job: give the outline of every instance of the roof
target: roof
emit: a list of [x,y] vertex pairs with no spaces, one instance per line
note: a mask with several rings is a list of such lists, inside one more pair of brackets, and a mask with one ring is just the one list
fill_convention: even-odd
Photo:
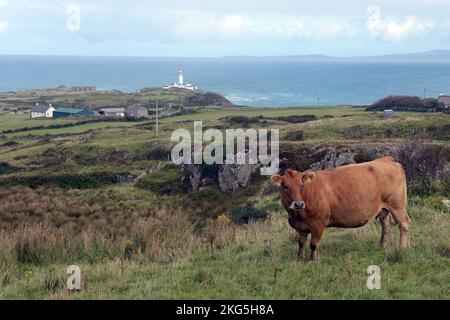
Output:
[[85,111],[92,112],[90,111],[85,109],[75,108],[68,108],[60,107],[55,110],[55,112],[64,113],[69,113],[76,114],[74,113],[87,112]]
[[37,105],[32,108],[32,112],[39,113],[45,113],[51,108],[53,107],[50,105]]
[[442,102],[446,104],[450,104],[450,96],[446,95],[443,95],[438,97],[438,101]]
[[127,108],[127,112],[134,112],[140,110],[146,110],[147,112],[147,108],[142,105],[137,104],[133,104],[135,105],[132,105]]
[[125,108],[102,108],[97,111],[103,112],[110,113],[121,113],[125,112]]

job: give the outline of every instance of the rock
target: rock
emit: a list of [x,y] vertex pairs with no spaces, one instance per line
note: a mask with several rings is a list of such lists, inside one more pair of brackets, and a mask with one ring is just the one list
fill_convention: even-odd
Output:
[[[338,151],[335,149],[330,149],[325,155],[322,160],[311,165],[309,168],[311,171],[315,171],[327,169],[334,168],[345,165],[352,164],[356,163],[355,158],[355,154],[349,151]],[[317,151],[322,153],[322,150]]]
[[444,204],[442,205],[444,205],[448,208],[450,208],[450,200],[447,199],[445,200],[440,201]]
[[189,184],[194,191],[200,190],[198,189],[202,186],[202,180],[204,180],[204,177],[202,165],[198,165],[190,164],[188,165],[184,165],[183,164],[182,169],[185,174],[184,180]]
[[204,187],[210,185],[216,185],[224,192],[228,192],[233,193],[246,188],[251,181],[253,173],[261,167],[261,165],[248,164],[240,165],[237,164],[209,165],[204,164],[198,165],[189,164],[191,165],[183,165],[182,169],[184,173],[183,183],[189,185],[192,190],[199,191]]
[[233,193],[248,186],[251,180],[251,177],[258,167],[257,165],[244,164],[246,165],[222,165],[218,173],[218,182],[220,189],[224,192],[231,192]]

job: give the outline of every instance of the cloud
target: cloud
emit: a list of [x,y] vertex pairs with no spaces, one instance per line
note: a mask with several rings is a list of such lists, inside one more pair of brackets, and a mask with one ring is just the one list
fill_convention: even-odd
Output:
[[242,34],[247,32],[250,30],[252,23],[249,19],[243,16],[237,15],[233,16],[227,16],[220,20],[220,30],[223,34],[228,35],[234,36]]
[[313,22],[297,21],[288,25],[283,28],[279,29],[276,33],[286,38],[307,38],[320,40],[325,38],[344,37],[352,37],[356,35],[357,31],[348,25],[344,23],[340,23],[332,20],[328,21],[325,21],[318,22]]
[[[180,11],[165,15],[168,21],[163,22],[167,27],[166,31],[170,32],[177,40],[199,42],[227,38],[241,38],[256,31],[252,27],[252,21],[246,17],[241,15],[237,15],[221,16],[199,11]],[[155,23],[163,23],[160,21],[152,21]]]
[[6,30],[8,26],[8,24],[4,21],[0,21],[0,32],[2,32]]
[[399,42],[406,39],[424,34],[432,29],[435,25],[431,22],[425,21],[420,21],[414,16],[407,16],[404,21],[400,22],[386,20],[382,18],[380,7],[373,5],[367,8],[368,17],[366,23],[366,27],[372,37],[377,38],[381,38],[390,42]]

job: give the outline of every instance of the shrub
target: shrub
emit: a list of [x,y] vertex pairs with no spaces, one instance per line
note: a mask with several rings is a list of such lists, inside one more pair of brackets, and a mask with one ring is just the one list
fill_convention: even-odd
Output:
[[14,141],[8,141],[2,144],[0,144],[0,147],[10,147],[19,145],[20,144]]
[[248,125],[254,123],[258,123],[260,119],[259,118],[242,116],[230,116],[223,119],[229,124],[234,125],[238,124],[241,125]]
[[269,210],[265,209],[261,209],[254,207],[251,203],[247,203],[246,206],[235,209],[232,213],[232,217],[235,222],[243,224],[247,224],[251,221],[254,220],[258,220],[265,219],[269,214]]
[[290,116],[280,117],[275,118],[278,120],[287,122],[292,123],[302,123],[316,120],[318,118],[314,115],[294,115]]
[[379,100],[370,106],[365,109],[375,111],[381,111],[387,109],[409,111],[439,111],[443,109],[443,105],[439,103],[438,99],[422,99],[416,96],[389,96]]
[[180,193],[181,191],[181,184],[183,175],[179,167],[175,166],[171,166],[165,168],[160,171],[148,174],[138,181],[136,185],[139,188],[149,190],[161,195],[165,194]]
[[436,191],[435,187],[441,183],[445,184],[449,177],[448,169],[446,167],[446,161],[442,158],[441,154],[444,150],[432,145],[418,142],[401,145],[394,153],[394,158],[404,166],[409,190],[411,193],[422,194],[428,194]]
[[289,131],[286,135],[285,140],[292,141],[302,141],[304,138],[304,132],[303,130],[299,130],[297,131]]
[[160,144],[157,144],[150,146],[150,149],[145,157],[149,160],[168,160],[171,154],[171,148],[168,146]]
[[117,183],[116,176],[128,176],[129,173],[120,172],[116,173],[108,172],[94,172],[92,173],[72,174],[29,176],[20,176],[8,177],[0,180],[0,184],[4,186],[25,186],[33,188],[37,188],[41,186],[56,186],[65,189],[83,189],[96,188]]
[[11,166],[9,163],[5,162],[0,162],[0,175],[5,174],[7,174],[15,172],[19,169],[18,168]]

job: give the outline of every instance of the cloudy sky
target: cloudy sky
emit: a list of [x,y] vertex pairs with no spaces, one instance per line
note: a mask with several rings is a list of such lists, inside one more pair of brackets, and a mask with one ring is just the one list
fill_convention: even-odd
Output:
[[163,1],[155,0],[94,0],[63,1],[53,0],[0,0],[0,54],[100,55],[117,56],[186,56],[272,55],[324,54],[338,56],[372,55],[413,52],[440,49],[450,49],[450,0],[339,0],[294,1],[290,0],[167,0]]

